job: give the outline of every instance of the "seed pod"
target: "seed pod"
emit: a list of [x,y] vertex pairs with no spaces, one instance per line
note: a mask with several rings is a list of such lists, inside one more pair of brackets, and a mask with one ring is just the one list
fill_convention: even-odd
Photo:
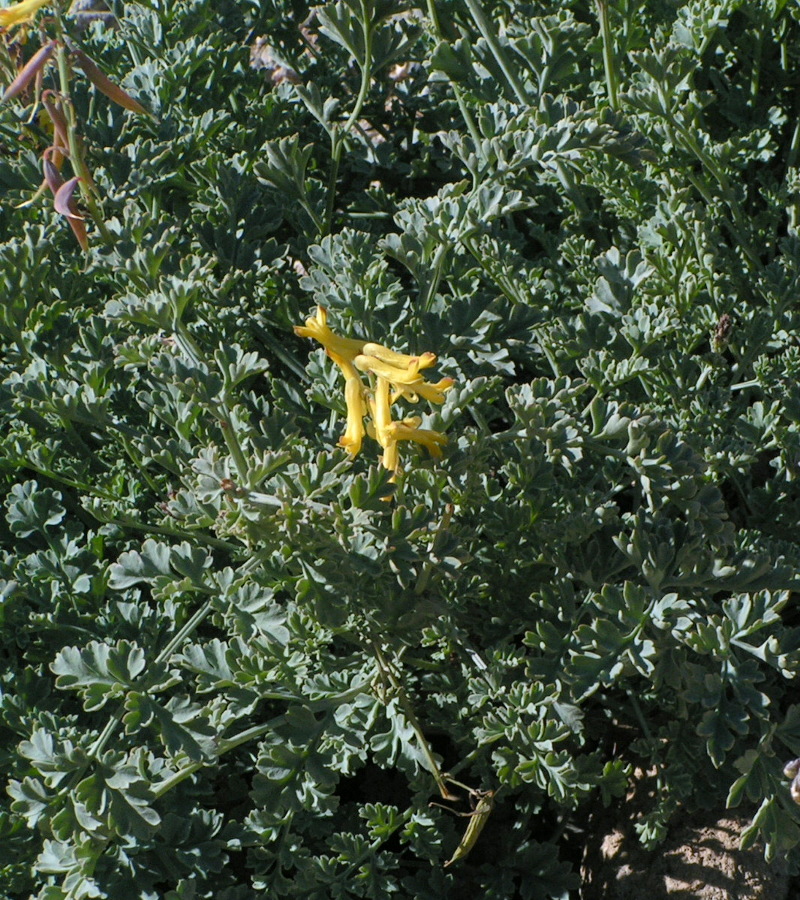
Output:
[[91,58],[78,48],[71,49],[80,67],[96,88],[114,102],[126,109],[141,114],[148,115],[147,110],[136,100],[120,87],[110,80]]
[[784,766],[783,772],[786,778],[795,778],[800,772],[800,759],[793,759]]
[[790,793],[793,800],[796,804],[800,804],[800,776],[796,776],[793,780],[790,787]]
[[[72,194],[79,179],[74,178],[65,184],[58,170],[50,158],[54,148],[50,148],[43,157],[43,170],[46,183],[54,195],[54,206],[60,212],[59,206],[66,200],[68,213],[64,213],[71,228],[83,251],[87,253],[89,245],[87,233],[84,221],[77,213],[77,209]],[[62,193],[62,189],[69,186],[71,182],[73,183],[69,191],[68,200],[66,192]]]
[[54,133],[54,145],[64,149],[69,146],[68,129],[66,118],[61,108],[49,98],[57,96],[54,91],[48,90],[43,92],[41,101],[53,125]]
[[484,792],[475,792],[479,798],[475,809],[469,814],[470,820],[464,835],[452,856],[444,865],[445,868],[464,858],[469,854],[486,824],[495,804],[494,797],[496,791],[488,791]]
[[83,220],[83,216],[79,215],[75,210],[75,205],[72,198],[75,190],[80,180],[79,177],[75,176],[62,184],[55,193],[54,204],[56,211],[65,216],[71,219]]
[[55,196],[60,188],[63,184],[63,180],[57,167],[51,160],[48,152],[43,161],[43,169],[45,181],[53,194]]
[[23,67],[13,81],[6,89],[0,101],[5,102],[15,97],[21,93],[44,67],[56,47],[56,41],[52,40],[39,49]]

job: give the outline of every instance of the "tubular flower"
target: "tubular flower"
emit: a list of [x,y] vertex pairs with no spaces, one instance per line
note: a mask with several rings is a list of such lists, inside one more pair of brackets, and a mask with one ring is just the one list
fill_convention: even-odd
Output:
[[391,402],[396,402],[401,396],[413,403],[417,403],[420,396],[431,403],[440,404],[444,402],[446,392],[455,385],[452,378],[444,378],[435,384],[424,381],[407,385],[395,385],[395,391]]
[[49,0],[23,0],[5,8],[0,9],[0,28],[7,28],[30,23],[38,10],[51,1]]
[[370,403],[371,412],[376,434],[376,439],[385,447],[387,431],[391,423],[391,416],[389,386],[388,382],[384,379],[378,377],[377,386]]
[[395,442],[404,441],[413,441],[423,445],[427,448],[431,455],[438,458],[442,456],[442,446],[447,443],[447,436],[433,430],[419,428],[421,421],[420,417],[412,417],[403,420],[393,422],[388,431],[389,438]]
[[[345,398],[347,410],[347,423],[345,432],[338,443],[354,457],[360,452],[365,434],[375,439],[382,446],[382,465],[396,474],[400,468],[398,445],[402,441],[411,441],[425,446],[433,457],[441,457],[443,445],[447,443],[446,436],[436,431],[420,428],[420,416],[392,420],[392,405],[400,399],[416,403],[421,397],[432,403],[443,403],[446,392],[455,384],[451,378],[444,378],[436,383],[427,382],[421,372],[435,364],[436,355],[428,352],[415,356],[398,353],[380,344],[342,337],[334,333],[327,324],[327,310],[318,306],[316,317],[307,319],[304,326],[295,326],[295,333],[318,341],[342,372],[345,380]],[[370,385],[364,385],[361,373],[367,376]],[[372,421],[365,422],[367,414]]]
[[328,354],[341,369],[345,377],[345,397],[347,408],[347,424],[345,433],[339,441],[339,445],[348,451],[352,457],[357,456],[361,449],[362,442],[365,432],[363,419],[366,413],[366,407],[364,399],[364,389],[360,378],[351,363],[329,350]]
[[298,336],[313,338],[324,346],[329,355],[335,354],[341,358],[350,361],[363,350],[364,342],[339,336],[334,333],[327,324],[327,309],[318,305],[316,317],[307,319],[304,326],[295,326],[294,331]]
[[407,368],[416,360],[417,368],[422,369],[428,368],[434,364],[436,360],[436,355],[430,352],[426,352],[418,357],[414,357],[398,353],[376,343],[369,342],[364,344],[361,352],[365,355],[374,357],[392,366],[402,369]]
[[410,357],[409,365],[404,368],[391,365],[373,356],[359,354],[354,359],[354,363],[358,369],[366,373],[371,373],[386,380],[391,385],[422,383],[423,378],[419,373],[419,357]]

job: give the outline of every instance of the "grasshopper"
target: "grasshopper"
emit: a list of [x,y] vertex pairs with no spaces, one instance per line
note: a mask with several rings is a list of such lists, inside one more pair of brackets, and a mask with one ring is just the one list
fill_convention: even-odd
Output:
[[[495,797],[496,791],[492,790],[482,791],[469,788],[471,801],[477,801],[472,812],[460,813],[449,810],[456,815],[464,816],[470,819],[465,832],[451,858],[443,864],[445,868],[464,858],[469,854],[486,824],[495,804]],[[445,809],[450,809],[439,804],[432,804]]]

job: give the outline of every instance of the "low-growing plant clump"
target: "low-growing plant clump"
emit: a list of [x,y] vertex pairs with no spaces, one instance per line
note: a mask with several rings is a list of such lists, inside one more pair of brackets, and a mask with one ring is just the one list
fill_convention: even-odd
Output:
[[591,816],[626,795],[635,772],[648,772],[656,787],[636,827],[645,846],[657,846],[678,810],[739,808],[752,822],[740,838],[797,866],[800,816],[789,789],[800,753],[798,566],[800,506],[800,237],[800,13],[784,0],[518,2],[335,0],[315,8],[277,0],[116,0],[108,10],[53,0],[24,0],[1,8],[0,257],[0,468],[6,505],[0,521],[0,756],[6,790],[0,800],[0,895],[41,900],[193,898],[566,898],[574,895]]

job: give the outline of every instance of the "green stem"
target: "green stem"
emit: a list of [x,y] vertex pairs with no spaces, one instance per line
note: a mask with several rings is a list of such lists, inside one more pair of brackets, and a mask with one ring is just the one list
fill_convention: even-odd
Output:
[[318,233],[322,234],[325,226],[325,220],[322,219],[313,208],[305,197],[299,199],[300,204],[312,221],[312,222]]
[[330,233],[332,229],[335,206],[336,189],[336,185],[342,149],[342,144],[338,129],[334,133],[332,141],[331,166],[328,177],[326,210],[325,215],[323,236]]
[[114,494],[102,490],[95,487],[59,474],[51,470],[41,466],[29,459],[24,458],[19,460],[19,468],[23,468],[28,469],[52,481],[85,493],[111,501],[118,499]]
[[462,758],[463,759],[448,771],[448,780],[455,784],[454,777],[461,771],[470,767],[481,755],[485,751],[486,745],[475,748],[468,754]]
[[370,86],[372,73],[372,60],[373,28],[371,18],[364,2],[361,4],[362,22],[362,30],[364,41],[364,61],[358,61],[361,72],[361,83],[355,104],[343,127],[334,131],[332,139],[331,164],[327,187],[327,197],[323,236],[330,233],[333,227],[338,173],[345,140],[357,120],[366,101]]
[[490,280],[492,284],[500,290],[510,303],[517,305],[525,305],[526,302],[508,277],[494,265],[494,261],[488,254],[482,253],[478,245],[472,238],[472,236],[464,239],[462,243],[473,257],[478,265]]
[[211,537],[200,532],[188,531],[146,524],[127,519],[117,519],[113,517],[99,516],[89,508],[88,512],[98,521],[147,534],[151,534],[180,539],[190,542],[202,543],[207,546],[233,553],[239,553],[243,548],[240,546],[218,538]]
[[796,166],[798,155],[800,152],[800,102],[797,102],[795,110],[795,125],[790,142],[786,160],[786,170],[787,174]]
[[445,779],[433,755],[432,751],[414,711],[413,707],[399,679],[384,655],[377,643],[372,643],[379,668],[388,680],[394,690],[409,724],[414,731],[427,764],[428,769],[432,774],[443,799],[450,800],[458,799],[447,787]]
[[81,777],[89,764],[89,759],[97,757],[105,748],[115,731],[117,726],[121,721],[124,714],[124,706],[120,706],[107,722],[103,730],[94,743],[90,751],[87,761],[79,772],[76,772],[75,782],[77,782],[80,773]]
[[565,166],[562,161],[558,160],[555,164],[556,173],[568,197],[572,202],[580,216],[583,218],[589,218],[589,209],[583,197],[577,189],[571,173]]
[[762,26],[757,30],[756,44],[753,55],[753,68],[751,73],[750,88],[750,97],[753,108],[757,104],[760,85],[760,72],[762,59],[764,38],[764,30]]
[[[784,182],[790,177],[797,164],[798,156],[800,152],[800,96],[794,106],[794,115],[795,123],[786,158]],[[796,232],[800,223],[800,204],[795,198],[787,207],[789,222],[789,228],[792,233]],[[788,196],[794,196],[793,190]]]
[[73,171],[80,179],[79,183],[82,197],[99,232],[106,244],[113,244],[113,239],[105,224],[103,216],[93,193],[94,183],[85,161],[83,149],[78,132],[76,115],[70,96],[69,70],[62,21],[57,15],[56,20],[59,39],[56,50],[57,67],[59,74],[60,91],[67,127],[70,161]]
[[[464,93],[461,89],[455,82],[450,82],[463,119],[477,150],[479,146],[481,138],[474,119],[466,103]],[[434,33],[438,40],[444,41],[445,39],[436,7],[435,0],[427,0],[428,11]]]
[[[425,562],[414,586],[414,593],[418,595],[422,594],[426,589],[430,581],[434,568],[433,561],[429,558]],[[435,552],[436,544],[438,537],[447,532],[451,522],[454,509],[452,505],[448,505],[445,509],[436,531],[431,550]]]
[[481,3],[477,0],[466,0],[466,4],[479,32],[486,42],[515,96],[520,104],[528,106],[529,101],[523,84],[509,60],[503,47],[500,43],[483,11]]
[[[721,189],[725,200],[732,214],[733,221],[726,220],[732,234],[755,269],[762,269],[760,259],[744,237],[745,220],[731,184],[725,172],[700,144],[691,130],[672,116],[668,116],[668,121],[681,137],[689,149],[695,156],[704,168],[715,178]],[[713,197],[707,191],[704,196],[709,205],[713,205]],[[693,181],[697,187],[697,182]]]
[[[729,208],[734,216],[733,220],[728,216],[722,215],[721,219],[751,264],[755,268],[761,268],[761,263],[758,257],[748,243],[737,224],[737,216],[738,204],[732,205],[728,199]],[[715,199],[707,184],[687,170],[686,178],[696,189],[710,208],[714,207]],[[701,163],[705,166],[702,157],[698,157]]]
[[[272,726],[270,722],[250,728],[233,737],[219,742],[215,756],[215,760],[234,749],[268,732]],[[153,793],[156,799],[161,797],[195,772],[209,765],[209,761],[196,761],[182,768],[154,786]]]
[[422,311],[429,312],[433,299],[441,281],[444,265],[444,258],[446,253],[449,248],[449,244],[443,243],[437,248],[432,265],[432,271],[428,285],[422,304]]
[[596,0],[597,7],[601,30],[603,46],[603,58],[610,109],[618,110],[618,81],[613,42],[610,25],[608,4],[608,0]]
[[[227,447],[235,466],[241,487],[249,486],[249,468],[237,433],[234,425],[232,413],[225,399],[221,397],[217,413],[217,417]],[[176,344],[189,358],[195,366],[210,368],[204,360],[202,352],[195,342],[183,322],[178,321],[174,323],[174,333]]]
[[341,882],[346,884],[348,878],[352,877],[357,870],[390,839],[399,828],[407,823],[413,813],[413,809],[409,808],[400,816],[395,821],[390,831],[381,831],[380,836],[374,839],[372,843],[367,846],[348,866],[346,870],[342,873]]
[[[653,736],[637,698],[633,692],[628,691],[628,696],[636,718],[648,742],[652,747],[656,748],[656,741],[654,741]],[[657,762],[657,786],[659,790],[664,790],[664,785],[663,766]]]
[[79,450],[87,459],[91,459],[94,455],[75,427],[72,421],[64,415],[59,415],[64,431],[77,446]]
[[156,658],[154,665],[160,665],[167,662],[176,650],[199,626],[212,610],[213,603],[210,599],[194,613],[173,637],[166,646]]
[[120,440],[125,451],[128,456],[133,463],[135,468],[153,492],[157,495],[161,492],[162,488],[155,481],[148,472],[141,456],[136,453],[131,443],[124,435],[120,435]]
[[229,410],[226,405],[222,405],[226,418],[220,420],[220,426],[229,452],[234,462],[240,482],[243,486],[248,485],[249,477],[249,468],[237,433]]
[[[124,703],[119,705],[117,709],[109,719],[89,752],[83,765],[73,773],[71,778],[60,793],[67,794],[73,791],[91,764],[92,760],[96,760],[106,747],[115,733],[125,714],[125,708]],[[211,609],[212,604],[209,600],[198,612],[194,614],[156,659],[155,663],[160,664],[168,660],[176,648],[202,621]],[[145,675],[136,680],[141,683]]]

